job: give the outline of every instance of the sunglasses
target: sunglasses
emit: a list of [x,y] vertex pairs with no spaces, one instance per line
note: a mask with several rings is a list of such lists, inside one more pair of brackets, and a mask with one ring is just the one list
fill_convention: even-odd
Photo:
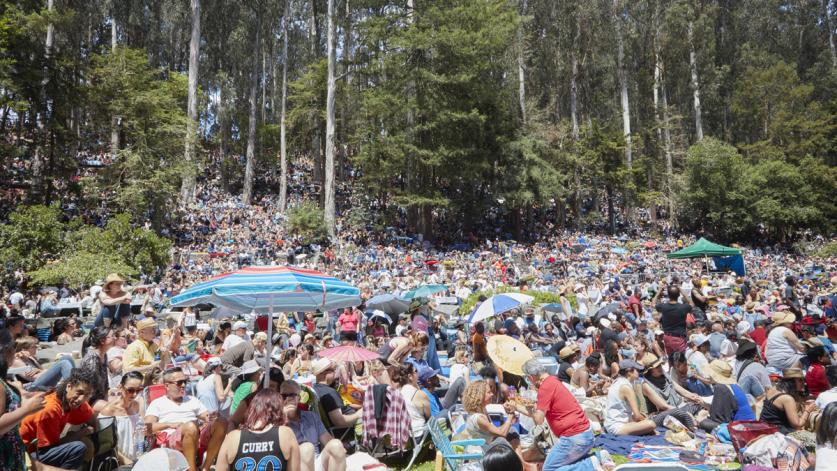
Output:
[[299,397],[299,393],[282,393],[281,395],[283,399],[287,400],[288,399],[293,398],[297,398]]
[[126,393],[133,394],[137,394],[141,392],[142,390],[142,388],[124,388],[124,390]]
[[169,381],[168,384],[175,384],[180,387],[181,387],[187,384],[189,380],[185,379],[181,379],[183,380],[173,381]]

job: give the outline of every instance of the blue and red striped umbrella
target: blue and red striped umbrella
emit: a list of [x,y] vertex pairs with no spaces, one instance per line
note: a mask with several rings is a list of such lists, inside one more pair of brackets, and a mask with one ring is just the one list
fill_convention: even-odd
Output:
[[243,313],[254,312],[262,313],[273,312],[328,310],[359,305],[361,301],[359,289],[346,282],[314,270],[276,266],[251,266],[232,272],[221,274],[208,281],[195,285],[171,299],[172,306],[177,307],[208,303],[218,306],[223,306]]

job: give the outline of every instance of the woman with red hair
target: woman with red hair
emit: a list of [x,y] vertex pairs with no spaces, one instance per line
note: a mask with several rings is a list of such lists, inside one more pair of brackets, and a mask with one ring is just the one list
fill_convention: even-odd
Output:
[[216,471],[226,471],[232,468],[239,470],[252,470],[299,471],[300,467],[299,446],[292,430],[284,425],[285,421],[282,397],[278,392],[272,389],[265,389],[258,392],[250,402],[246,419],[241,430],[234,430],[229,433],[222,444],[215,467]]

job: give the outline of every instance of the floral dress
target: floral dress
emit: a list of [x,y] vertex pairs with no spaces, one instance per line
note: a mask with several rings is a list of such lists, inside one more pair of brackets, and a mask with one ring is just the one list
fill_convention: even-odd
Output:
[[[10,431],[0,436],[0,471],[12,470],[17,471],[25,468],[24,446],[19,431],[19,423]],[[21,399],[20,394],[4,382],[0,381],[3,386],[6,402],[6,406],[3,413],[9,413],[14,411],[21,406]]]

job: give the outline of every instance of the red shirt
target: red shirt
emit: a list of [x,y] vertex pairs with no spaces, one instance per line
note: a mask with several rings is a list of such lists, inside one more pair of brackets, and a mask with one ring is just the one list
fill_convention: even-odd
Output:
[[762,346],[766,340],[766,333],[764,327],[757,327],[750,333],[750,337],[755,341],[757,345]]
[[819,394],[830,389],[830,387],[825,375],[825,367],[818,363],[813,363],[806,374],[806,381],[810,394],[815,398],[817,398]]
[[78,425],[87,423],[93,416],[93,409],[86,402],[76,409],[65,413],[55,393],[53,392],[45,397],[45,407],[38,412],[24,418],[20,426],[20,434],[27,448],[31,450],[35,448],[29,446],[37,438],[37,448],[42,448],[58,444],[62,432],[67,424]]
[[575,398],[561,381],[554,376],[550,376],[538,387],[538,398],[537,409],[543,411],[550,428],[555,436],[560,437],[565,436],[567,437],[577,435],[586,431],[590,428],[590,424],[583,410]]

